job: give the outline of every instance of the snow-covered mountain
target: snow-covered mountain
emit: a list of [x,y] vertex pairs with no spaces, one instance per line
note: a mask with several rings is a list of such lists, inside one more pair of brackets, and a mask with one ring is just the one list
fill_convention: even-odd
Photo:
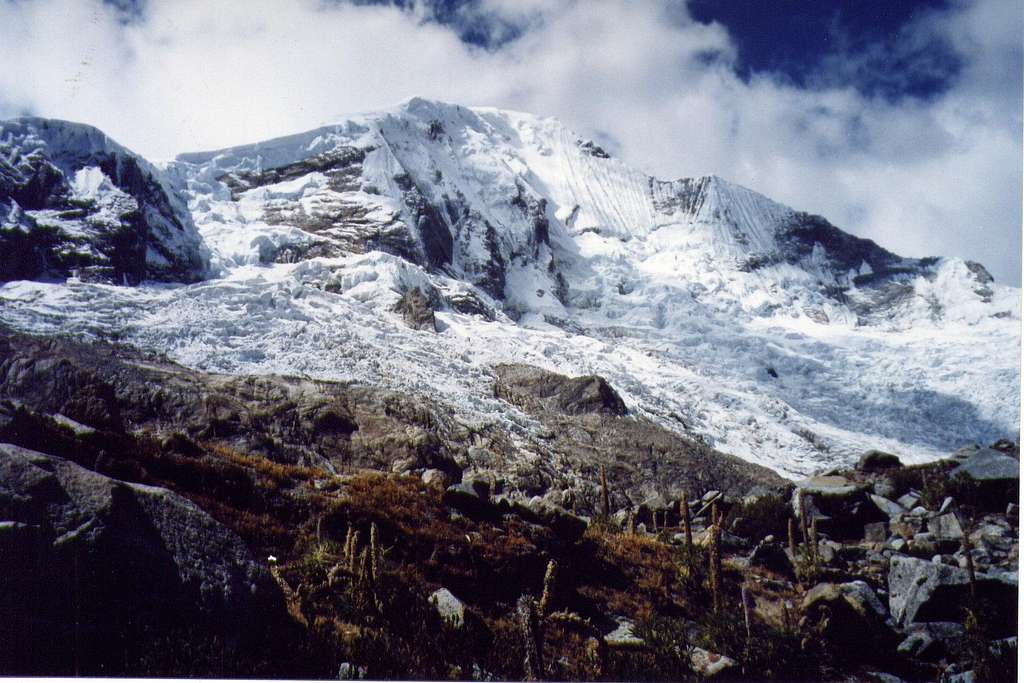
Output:
[[161,176],[148,162],[114,142],[92,126],[34,118],[23,118],[0,123],[0,252],[5,256],[0,264],[0,279],[64,278],[74,272],[85,278],[135,284],[143,279],[188,281],[199,279],[205,269],[201,241],[182,198],[162,187]]
[[[48,146],[83,152],[48,152],[68,188],[61,196],[72,202],[105,183],[141,203],[158,244],[184,244],[193,223],[210,255],[210,278],[195,284],[124,287],[72,278],[64,283],[13,281],[0,288],[0,322],[25,330],[87,332],[162,351],[187,365],[226,372],[280,373],[381,384],[446,402],[467,422],[495,421],[529,432],[532,422],[494,394],[494,366],[507,362],[528,363],[570,375],[601,374],[621,393],[631,411],[789,476],[851,460],[868,447],[890,450],[911,461],[937,457],[965,443],[1019,434],[1020,290],[995,284],[982,266],[955,258],[904,259],[809,215],[713,176],[663,182],[629,167],[551,119],[494,109],[461,107],[416,98],[390,111],[359,115],[313,131],[242,147],[183,155],[156,168],[137,161],[165,202],[146,201],[86,152],[102,134],[63,122],[15,121],[0,130],[0,199],[8,216],[2,230],[31,233],[55,218],[47,206],[28,206],[10,188],[8,168],[30,169],[18,127],[63,131],[44,136]],[[422,290],[419,306],[433,309],[433,325],[408,326],[395,305],[413,289]],[[110,188],[88,210],[98,212],[119,196]],[[197,264],[201,248],[182,249]]]

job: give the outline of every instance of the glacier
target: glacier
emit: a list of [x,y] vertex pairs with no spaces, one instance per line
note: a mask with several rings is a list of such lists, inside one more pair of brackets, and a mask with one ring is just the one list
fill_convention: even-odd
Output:
[[[600,374],[614,386],[634,414],[790,477],[851,463],[870,447],[897,453],[907,463],[935,459],[966,443],[1020,436],[1020,290],[995,283],[981,265],[955,258],[907,259],[714,175],[663,182],[629,166],[552,119],[488,108],[467,107],[414,98],[388,111],[359,114],[312,131],[246,146],[196,153],[145,166],[164,190],[179,225],[197,230],[206,277],[198,282],[144,282],[134,287],[79,276],[12,280],[0,286],[0,323],[22,331],[112,339],[164,354],[188,367],[226,373],[273,373],[384,386],[445,403],[466,422],[498,422],[513,431],[533,429],[531,418],[494,396],[494,365],[523,362],[568,375]],[[87,160],[65,169],[72,193],[102,207],[126,201],[122,191]],[[392,308],[413,287],[424,291],[435,309],[436,332],[410,329]]]

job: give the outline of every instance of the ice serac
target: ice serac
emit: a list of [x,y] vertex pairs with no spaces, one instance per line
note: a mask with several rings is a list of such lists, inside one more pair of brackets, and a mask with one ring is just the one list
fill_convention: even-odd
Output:
[[62,278],[77,273],[82,279],[134,284],[146,279],[195,282],[205,270],[200,238],[182,198],[165,188],[158,170],[93,127],[64,121],[35,118],[23,118],[0,122],[0,250],[5,257],[0,264],[0,281]]
[[[179,291],[135,290],[129,293],[14,283],[0,290],[0,322],[42,332],[57,328],[45,312],[59,311],[61,329],[112,329],[139,346],[167,350],[179,362],[216,371],[295,374],[356,381],[442,398],[470,419],[520,425],[532,423],[493,392],[495,367],[507,363],[526,364],[571,377],[600,376],[620,395],[629,413],[789,475],[806,474],[824,465],[851,464],[867,449],[885,450],[910,463],[940,457],[964,443],[1019,436],[1020,290],[996,284],[982,266],[956,258],[910,259],[716,176],[663,180],[642,173],[556,121],[523,113],[413,99],[386,111],[355,115],[315,130],[235,148],[182,155],[161,169],[163,185],[184,199],[210,253],[214,279]],[[433,325],[406,325],[400,304],[414,295],[433,313]]]

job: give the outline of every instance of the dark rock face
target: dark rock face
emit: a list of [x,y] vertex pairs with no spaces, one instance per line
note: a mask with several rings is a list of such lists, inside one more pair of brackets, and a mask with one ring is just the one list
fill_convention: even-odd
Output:
[[660,202],[655,199],[655,208],[662,212],[669,213],[678,210],[687,215],[694,216],[698,214],[707,196],[708,189],[712,181],[710,177],[699,177],[695,178],[684,178],[670,183],[650,179],[650,189],[652,197],[667,195],[666,199]]
[[[77,271],[80,277],[107,282],[135,284],[144,279],[194,282],[202,276],[205,266],[198,235],[183,204],[165,189],[148,164],[92,127],[42,119],[17,119],[0,125],[0,178],[0,252],[13,257],[0,260],[0,280],[65,277]],[[74,177],[84,169],[92,169],[110,184],[92,195],[81,195],[73,189]]]
[[396,304],[393,310],[401,314],[406,324],[412,329],[433,332],[437,332],[434,310],[430,297],[417,287],[406,292]]
[[589,140],[582,140],[577,143],[580,148],[591,156],[598,158],[607,159],[611,156],[602,148],[594,142]]
[[282,618],[285,610],[278,588],[267,570],[255,560],[239,538],[189,501],[165,489],[122,482],[85,469],[63,459],[3,443],[0,448],[0,559],[5,579],[0,584],[0,608],[3,612],[4,673],[24,673],[117,675],[129,661],[136,666],[143,642],[188,630],[204,637],[226,639],[228,649],[241,652],[258,644],[262,632]]
[[495,389],[498,396],[520,407],[528,405],[556,411],[568,415],[590,413],[621,416],[627,414],[625,403],[603,377],[593,376],[570,378],[531,366],[521,365],[500,365],[495,368],[498,378]]
[[453,253],[453,235],[444,217],[455,215],[459,210],[458,206],[447,196],[443,198],[443,212],[431,204],[408,176],[403,176],[408,180],[400,184],[403,188],[403,201],[412,213],[413,220],[429,266],[433,268],[439,268],[452,262]]
[[826,249],[832,268],[838,273],[856,270],[865,262],[872,268],[873,274],[869,276],[858,276],[857,286],[866,285],[882,277],[902,272],[911,272],[916,263],[901,258],[884,249],[871,240],[855,237],[837,228],[822,217],[799,212],[780,234],[779,241],[786,259],[794,263],[810,256],[816,244],[820,244]]
[[492,321],[496,320],[497,316],[495,309],[490,305],[485,302],[476,294],[470,290],[463,292],[456,292],[449,295],[445,298],[445,302],[450,309],[460,313],[471,315],[477,315],[488,321]]
[[[860,273],[851,277],[855,290],[844,284],[828,288],[822,292],[841,303],[850,305],[864,323],[885,320],[893,316],[900,307],[910,302],[914,296],[913,277],[933,279],[938,258],[902,258],[886,250],[871,240],[856,237],[844,232],[820,216],[797,212],[780,229],[775,239],[781,253],[778,258],[750,265],[751,270],[773,263],[778,260],[797,265],[812,258],[816,248],[822,248],[828,267],[842,284],[850,273]],[[967,267],[977,283],[973,291],[984,301],[989,301],[992,294],[990,286],[991,277],[980,264],[968,263]],[[936,304],[932,314],[941,315],[941,308]],[[859,272],[865,263],[871,272]]]
[[257,171],[241,171],[223,175],[219,179],[229,187],[233,198],[237,199],[242,192],[254,188],[295,179],[312,172],[321,172],[327,175],[331,188],[340,191],[357,188],[359,184],[352,181],[358,178],[358,169],[369,150],[342,146],[328,152],[297,162],[274,168]]

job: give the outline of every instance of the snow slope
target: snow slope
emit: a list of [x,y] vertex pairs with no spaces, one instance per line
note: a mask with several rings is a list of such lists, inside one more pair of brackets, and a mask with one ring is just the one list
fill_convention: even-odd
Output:
[[[216,276],[198,284],[124,287],[70,280],[64,283],[11,282],[0,288],[0,321],[28,331],[94,334],[162,351],[190,366],[227,372],[284,373],[379,383],[447,401],[468,420],[529,424],[524,415],[493,397],[493,364],[522,361],[567,374],[605,375],[631,408],[674,430],[700,436],[717,447],[791,476],[853,460],[866,448],[883,448],[913,462],[938,457],[963,444],[1019,434],[1020,291],[995,284],[981,266],[957,259],[906,259],[715,176],[664,182],[633,170],[549,118],[413,99],[390,111],[358,115],[333,126],[240,148],[183,155],[159,169],[168,191],[184,199],[210,253]],[[420,287],[435,301],[438,333],[413,331],[390,308],[411,287]],[[73,181],[85,191],[103,181],[86,174]]]

